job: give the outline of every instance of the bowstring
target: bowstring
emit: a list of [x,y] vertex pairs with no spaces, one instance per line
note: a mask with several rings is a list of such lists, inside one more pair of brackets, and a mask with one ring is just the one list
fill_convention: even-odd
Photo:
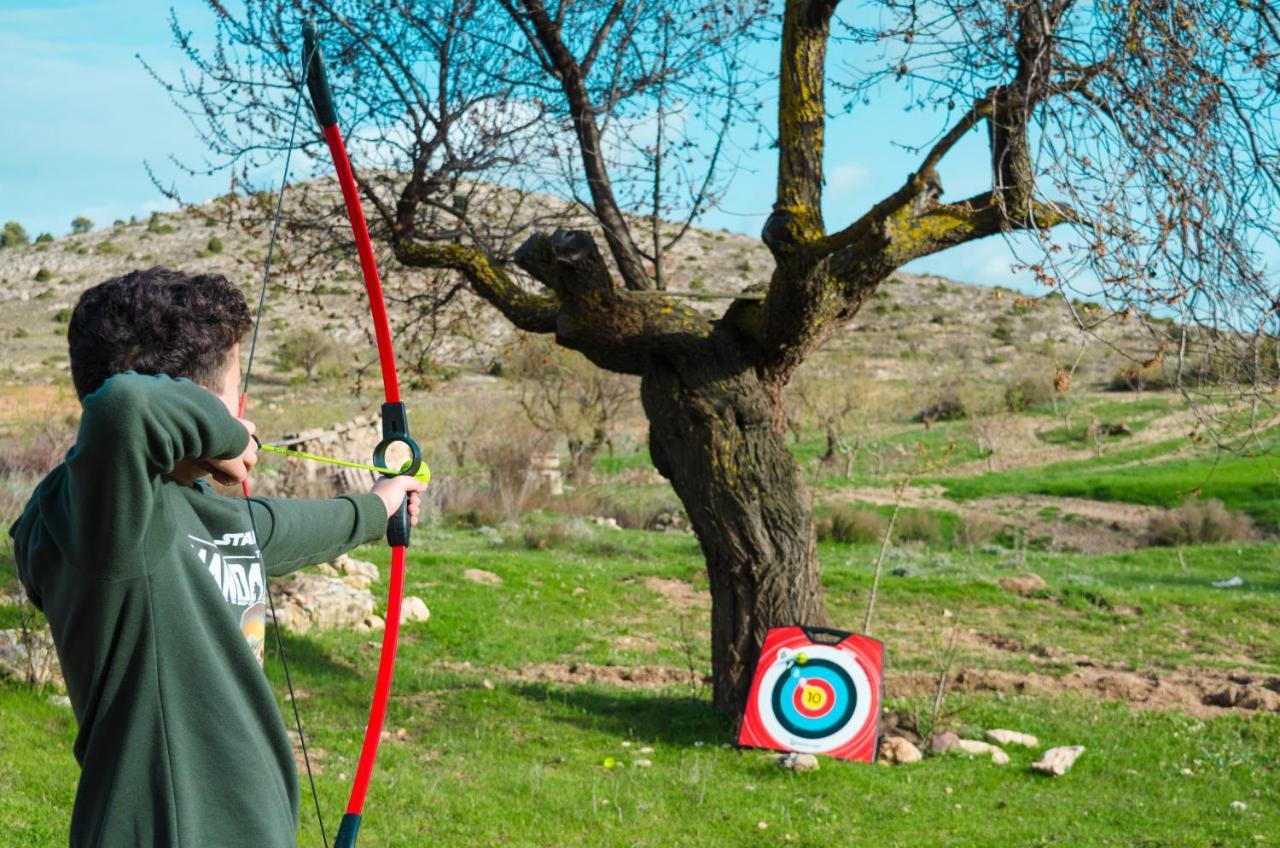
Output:
[[[262,278],[242,385],[242,412],[247,399],[265,303],[273,256],[283,209],[283,204],[304,94],[304,85],[300,79],[294,107],[284,165]],[[264,584],[272,619],[276,645],[281,662],[310,790],[324,848],[330,848],[304,731],[272,591],[269,576],[264,574]],[[259,539],[254,512],[246,484],[244,498],[255,542]],[[303,68],[308,68],[319,42],[304,59]]]

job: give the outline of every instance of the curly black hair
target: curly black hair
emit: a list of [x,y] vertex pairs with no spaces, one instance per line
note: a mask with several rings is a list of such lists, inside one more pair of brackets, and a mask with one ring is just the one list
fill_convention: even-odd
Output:
[[192,275],[162,267],[152,267],[107,280],[83,292],[73,311],[68,330],[72,379],[80,399],[97,390],[111,375],[127,371],[185,377],[207,388],[217,388],[223,376],[227,354],[252,326],[249,308],[241,291],[220,274]]

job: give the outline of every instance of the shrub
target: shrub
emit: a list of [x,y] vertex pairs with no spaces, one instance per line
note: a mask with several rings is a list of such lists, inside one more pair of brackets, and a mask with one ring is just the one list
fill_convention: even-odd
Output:
[[38,235],[35,240],[35,244],[47,244],[53,242],[54,240],[53,236],[47,232],[43,232]]
[[1212,499],[1207,501],[1189,500],[1179,507],[1153,516],[1148,523],[1148,544],[1155,546],[1169,546],[1250,540],[1256,538],[1256,531],[1251,519],[1246,515],[1230,512],[1220,500]]
[[77,216],[71,223],[71,231],[76,234],[81,234],[89,232],[93,226],[92,220],[84,216]]
[[172,233],[176,231],[176,227],[170,224],[165,223],[159,212],[153,212],[148,222],[147,229],[149,233],[164,234]]
[[1016,413],[1024,412],[1034,407],[1051,402],[1054,390],[1052,381],[1047,375],[1027,374],[1010,381],[1004,388],[1004,405],[1008,411]]
[[1108,387],[1113,391],[1138,391],[1151,390],[1156,391],[1170,388],[1172,383],[1159,364],[1148,368],[1133,366],[1120,367],[1113,375]]
[[953,389],[947,389],[932,403],[919,411],[912,419],[918,422],[927,422],[960,420],[966,417],[966,408],[959,394]]
[[95,252],[100,255],[113,255],[121,253],[122,249],[110,240],[106,240],[97,245]]
[[322,374],[331,373],[331,369],[338,364],[338,348],[332,338],[322,331],[312,328],[303,328],[292,333],[283,340],[276,352],[277,367],[281,370],[288,371],[301,368],[307,380],[311,380],[318,372]]
[[9,221],[4,224],[3,229],[0,233],[0,248],[24,245],[28,243],[28,234],[20,223],[16,221]]
[[963,516],[955,532],[955,544],[960,547],[975,548],[983,548],[999,535],[1003,528],[999,521],[983,516]]
[[51,271],[46,267],[39,268],[34,277],[35,281],[40,282],[45,282],[51,279],[53,275]]
[[878,542],[883,538],[887,525],[887,519],[878,512],[870,509],[847,506],[839,506],[832,509],[828,514],[818,521],[816,529],[818,538],[827,541],[835,541],[852,544],[868,544]]
[[993,339],[1003,344],[1013,344],[1014,340],[1014,336],[1012,328],[1007,323],[997,323],[991,334]]
[[206,248],[209,253],[214,254],[218,254],[222,253],[224,249],[224,245],[221,239],[217,236],[213,236],[209,240]]
[[932,513],[921,510],[902,510],[898,517],[895,528],[895,535],[900,542],[918,541],[930,546],[939,546],[943,540],[943,535],[941,525],[937,517]]
[[63,324],[67,324],[69,321],[73,310],[69,307],[65,307],[56,311],[53,317],[54,323]]

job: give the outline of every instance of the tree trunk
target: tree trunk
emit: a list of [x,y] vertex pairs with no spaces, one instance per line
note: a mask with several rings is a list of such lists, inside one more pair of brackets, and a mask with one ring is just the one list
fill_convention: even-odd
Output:
[[590,442],[571,440],[569,444],[571,456],[571,465],[568,474],[570,481],[578,485],[589,485],[594,482],[593,467],[594,459],[605,445],[608,433],[602,428],[596,427]]
[[821,458],[821,466],[825,468],[834,467],[837,461],[838,437],[833,422],[827,421],[825,425],[825,429],[827,445],[825,454]]
[[740,720],[764,636],[770,627],[799,624],[822,625],[826,623],[812,520],[812,497],[797,462],[786,448],[783,417],[752,370],[722,347],[718,357],[697,357],[673,363],[655,359],[642,379],[641,397],[650,425],[650,449],[656,469],[671,481],[687,512],[705,557],[712,601],[711,624],[714,705],[732,719]]

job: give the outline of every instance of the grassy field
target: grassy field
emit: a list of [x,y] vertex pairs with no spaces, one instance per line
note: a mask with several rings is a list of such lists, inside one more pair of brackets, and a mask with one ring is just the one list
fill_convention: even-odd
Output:
[[[551,516],[534,516],[524,532],[504,528],[501,544],[472,529],[440,527],[418,533],[411,556],[409,591],[426,599],[434,615],[405,629],[388,729],[362,832],[362,845],[668,846],[869,845],[1270,845],[1280,831],[1280,714],[1220,711],[1216,717],[1138,710],[1090,692],[1045,692],[1024,696],[956,688],[945,703],[946,724],[966,735],[1004,726],[1036,734],[1046,745],[1081,744],[1088,750],[1067,777],[1047,780],[1027,770],[1034,753],[1011,749],[1007,767],[949,754],[897,769],[826,761],[816,774],[781,772],[764,753],[735,749],[728,724],[713,712],[700,676],[707,671],[705,578],[692,536],[604,529],[573,521],[556,536],[543,535]],[[1181,560],[1169,549],[1100,556],[904,549],[889,562],[901,572],[883,578],[874,630],[889,645],[889,708],[911,711],[924,702],[898,681],[932,668],[929,641],[954,629],[962,635],[957,668],[1026,671],[1063,680],[1079,660],[1155,673],[1229,667],[1280,673],[1280,638],[1274,613],[1280,592],[1274,544],[1187,548]],[[63,845],[77,771],[69,751],[75,728],[71,713],[41,693],[10,683],[1,687],[0,845]],[[339,817],[363,726],[377,651],[370,636],[344,632],[286,637],[330,834]],[[873,548],[823,544],[827,598],[835,623],[857,629],[869,586]],[[1025,599],[998,587],[1000,578],[1028,569],[1042,575],[1051,588]],[[304,809],[300,845],[320,844],[315,818]],[[467,567],[499,574],[501,586],[472,582],[461,577]],[[1246,584],[1237,590],[1213,589],[1210,581],[1239,574]],[[266,667],[285,707],[281,666],[270,659]],[[385,551],[373,547],[361,554],[385,567]],[[12,627],[13,608],[5,608],[0,623]]]

